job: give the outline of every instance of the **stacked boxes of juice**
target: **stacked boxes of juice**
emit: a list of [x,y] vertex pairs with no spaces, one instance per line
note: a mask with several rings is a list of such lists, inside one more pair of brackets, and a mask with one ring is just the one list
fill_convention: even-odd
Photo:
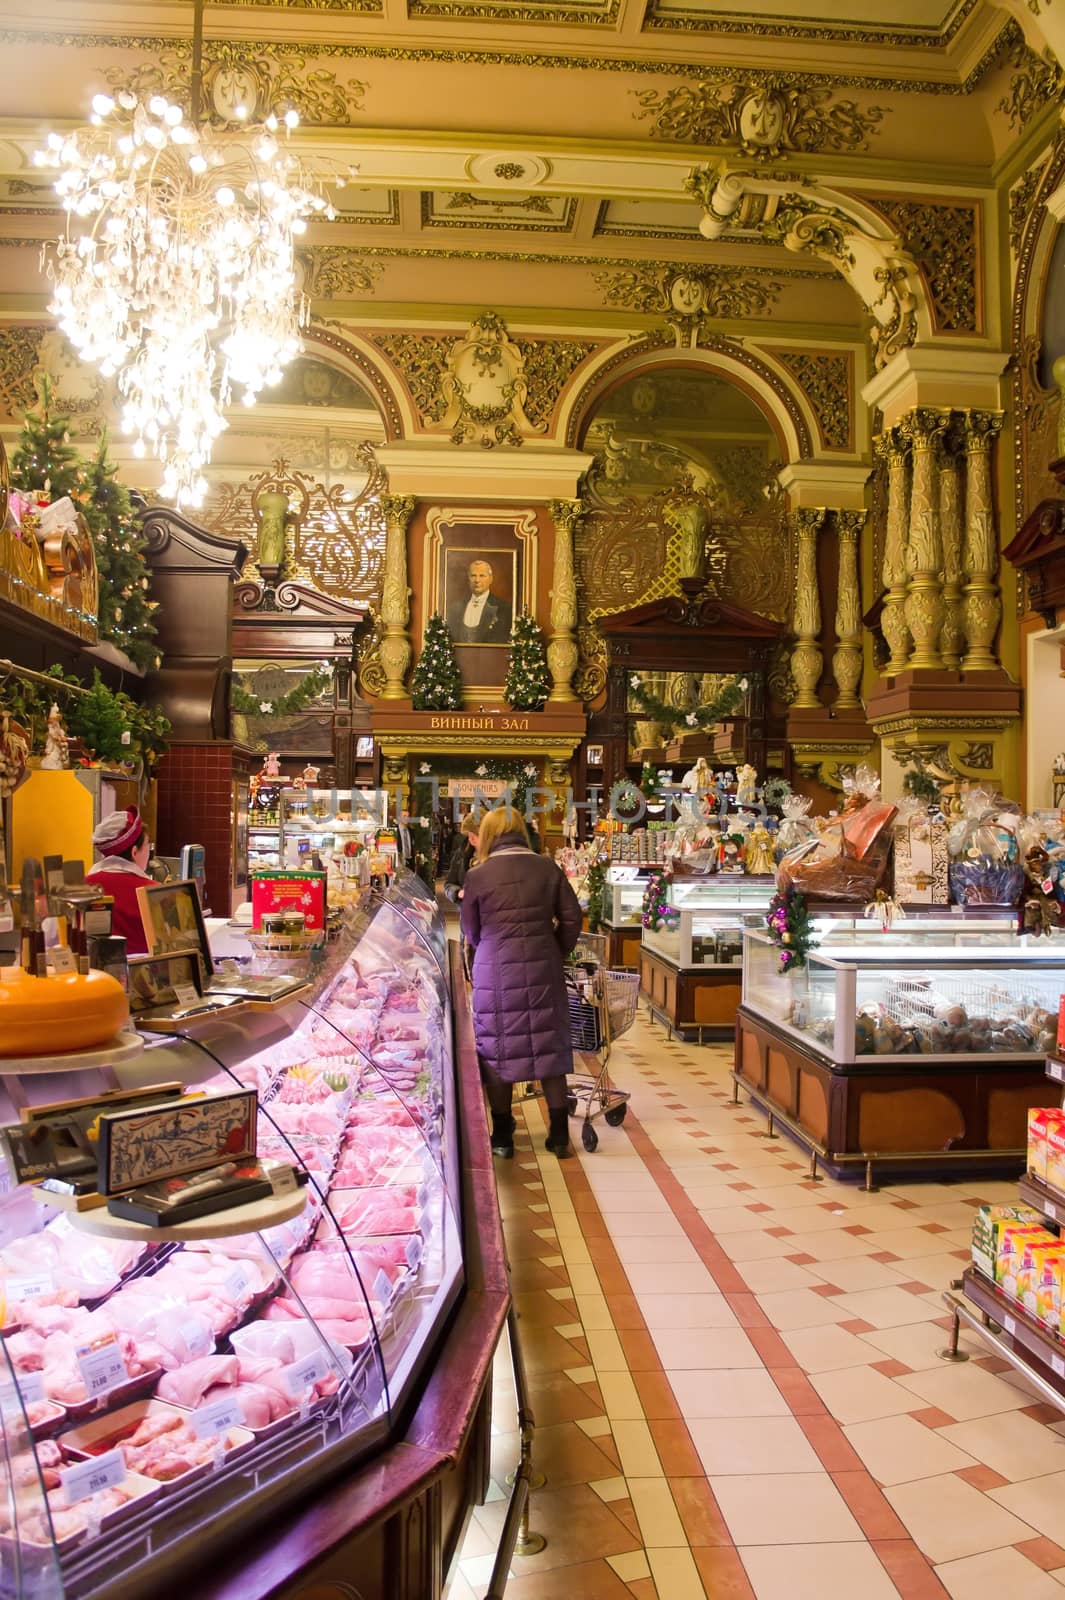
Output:
[[1028,1170],[1032,1176],[1065,1194],[1065,1112],[1059,1107],[1031,1108],[1028,1113]]
[[1065,1303],[1065,1244],[1045,1226],[1041,1214],[1024,1205],[982,1205],[974,1218],[972,1241],[972,1263],[1007,1296],[1022,1305],[1059,1337],[1063,1333],[1062,1314]]

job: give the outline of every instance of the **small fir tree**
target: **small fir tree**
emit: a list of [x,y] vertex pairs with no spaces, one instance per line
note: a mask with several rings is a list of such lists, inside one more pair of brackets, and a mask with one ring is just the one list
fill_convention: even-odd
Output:
[[123,743],[123,734],[128,731],[128,722],[120,698],[113,693],[102,680],[98,669],[94,674],[92,685],[85,694],[74,696],[68,710],[68,724],[70,732],[80,738],[89,752],[100,762],[117,763],[130,756],[129,745]]
[[586,879],[588,928],[591,933],[597,932],[603,918],[603,902],[606,885],[606,870],[603,862],[597,860],[589,866]]
[[434,613],[428,620],[423,640],[422,650],[411,680],[411,706],[417,710],[459,710],[462,704],[462,682],[452,639],[444,619],[439,613]]
[[658,791],[658,773],[655,767],[649,762],[644,762],[642,765],[640,778],[638,786],[646,799],[654,799]]
[[514,617],[510,639],[510,660],[503,696],[504,702],[513,709],[524,711],[541,711],[549,695],[551,684],[541,630],[533,617],[526,612]]
[[108,460],[108,437],[105,429],[97,453],[88,468],[85,515],[93,537],[99,578],[99,630],[101,638],[112,641],[138,666],[147,671],[158,667],[161,660],[156,646],[155,603],[149,597],[149,569],[143,554],[147,543],[140,534],[127,487],[118,479],[116,467]]
[[12,482],[17,489],[45,492],[52,503],[68,495],[81,507],[85,486],[84,465],[75,446],[70,441],[69,418],[55,410],[53,384],[48,376],[41,376],[39,404],[25,415],[21,434],[11,461]]

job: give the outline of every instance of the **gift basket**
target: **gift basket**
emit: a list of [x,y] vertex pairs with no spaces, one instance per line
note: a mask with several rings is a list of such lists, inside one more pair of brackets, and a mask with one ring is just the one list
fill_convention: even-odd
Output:
[[973,789],[965,798],[962,816],[951,826],[948,837],[950,893],[953,902],[960,905],[983,905],[1013,907],[1020,903],[1025,880],[1025,873],[1017,836],[1020,814],[1016,805],[985,789]]
[[870,902],[885,881],[891,863],[892,827],[897,807],[880,799],[880,779],[872,769],[862,764],[844,783],[845,802],[840,814],[818,822],[816,834],[785,852],[777,866],[776,885],[781,892],[794,887],[812,900]]

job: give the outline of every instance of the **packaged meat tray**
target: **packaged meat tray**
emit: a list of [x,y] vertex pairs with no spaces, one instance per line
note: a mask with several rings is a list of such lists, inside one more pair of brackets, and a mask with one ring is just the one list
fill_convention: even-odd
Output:
[[[85,1500],[68,1505],[64,1489],[57,1487],[48,1490],[49,1511],[54,1532],[54,1541],[42,1515],[34,1514],[20,1518],[17,1544],[6,1532],[0,1532],[0,1550],[10,1551],[12,1560],[18,1548],[54,1548],[61,1554],[76,1547],[84,1539],[94,1511],[101,1533],[114,1527],[160,1494],[162,1486],[157,1482],[128,1471],[122,1484],[95,1497],[97,1504],[94,1508]],[[0,1565],[8,1565],[5,1559]]]
[[419,1197],[423,1193],[418,1185],[397,1183],[361,1188],[333,1188],[329,1195],[329,1208],[338,1228],[345,1235],[370,1236],[413,1233],[421,1230],[424,1214]]
[[[187,1412],[157,1399],[136,1402],[62,1435],[58,1443],[64,1455],[70,1459],[85,1458],[118,1448],[122,1450],[129,1471],[160,1484],[163,1493],[173,1492],[214,1467],[217,1442],[214,1437],[198,1438]],[[255,1435],[245,1427],[233,1426],[217,1436],[227,1460],[253,1444]]]

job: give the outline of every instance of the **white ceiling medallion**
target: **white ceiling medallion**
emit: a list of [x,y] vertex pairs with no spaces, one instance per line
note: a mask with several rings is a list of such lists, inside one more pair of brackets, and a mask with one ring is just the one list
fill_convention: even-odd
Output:
[[465,167],[471,180],[487,188],[497,190],[510,188],[528,191],[544,181],[550,175],[551,165],[543,158],[524,151],[484,152],[470,158]]

